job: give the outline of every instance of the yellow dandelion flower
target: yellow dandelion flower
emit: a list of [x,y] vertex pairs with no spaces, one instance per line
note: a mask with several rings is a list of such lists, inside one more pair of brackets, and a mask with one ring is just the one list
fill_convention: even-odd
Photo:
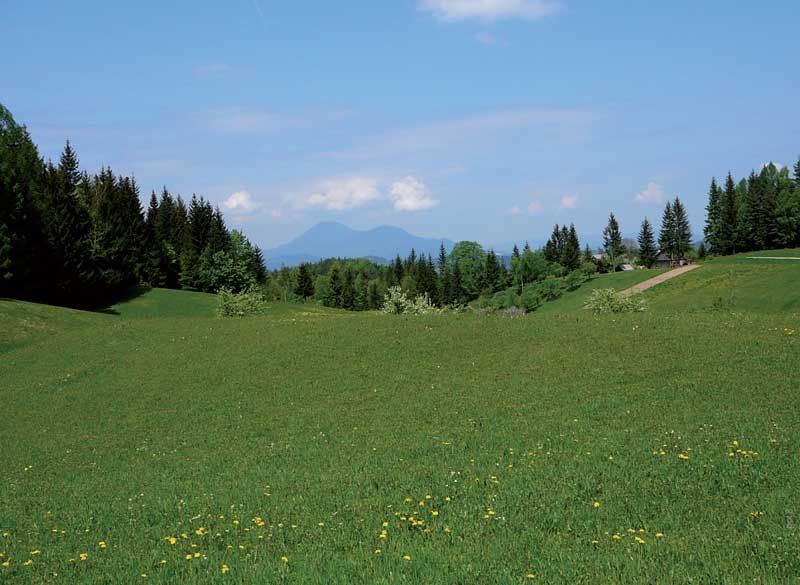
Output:
[[227,564],[223,564],[221,568],[221,571],[224,575],[224,573],[228,573],[229,571],[230,570],[228,565]]
[[286,565],[289,561],[288,557],[284,556],[282,556],[281,559]]
[[32,556],[40,554],[41,551],[38,549],[31,551],[30,553]]
[[106,545],[105,541],[99,541],[98,545],[99,547],[104,549],[107,548],[107,543]]
[[160,562],[160,564],[164,565],[168,564],[168,561],[166,559],[162,559]]
[[168,539],[169,545],[174,545],[176,544],[178,539],[176,537],[172,536],[168,537]]
[[325,526],[325,522],[324,521],[320,521],[318,524],[318,526],[323,527]]
[[439,511],[434,510],[432,511],[431,512],[432,516],[434,516],[435,517],[439,515]]
[[141,573],[141,575],[140,575],[142,578],[146,578],[147,577],[147,573]]
[[527,579],[533,579],[535,578],[535,574],[531,573],[528,573],[526,576]]
[[679,459],[684,460],[688,460],[689,458],[689,456],[683,453],[680,453],[678,456]]
[[636,536],[635,539],[636,542],[640,544],[644,544],[645,542],[645,540],[638,536]]
[[86,553],[81,553],[80,552],[79,557],[81,561],[86,561],[88,557],[88,554]]
[[34,561],[30,559],[22,563],[23,566],[28,566],[32,564],[33,562]]
[[10,566],[10,562],[8,561],[4,561],[4,562],[0,564],[4,567],[6,567]]
[[403,558],[405,561],[409,561],[411,560],[411,556],[409,555],[404,555]]
[[193,556],[195,557],[193,558],[198,558],[202,555],[201,554],[200,552],[195,552]]
[[664,537],[664,534],[660,532],[657,532],[655,535],[656,538],[660,538]]
[[191,560],[193,557],[191,553],[187,553],[184,558],[187,560]]
[[599,501],[594,501],[593,506],[595,508],[599,508],[601,505]]

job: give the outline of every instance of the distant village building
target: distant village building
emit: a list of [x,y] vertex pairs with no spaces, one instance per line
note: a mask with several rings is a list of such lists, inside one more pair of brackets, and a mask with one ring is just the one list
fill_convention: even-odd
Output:
[[686,258],[682,256],[676,256],[672,257],[664,252],[660,250],[656,257],[653,268],[666,269],[674,267],[684,266],[690,264],[690,261]]

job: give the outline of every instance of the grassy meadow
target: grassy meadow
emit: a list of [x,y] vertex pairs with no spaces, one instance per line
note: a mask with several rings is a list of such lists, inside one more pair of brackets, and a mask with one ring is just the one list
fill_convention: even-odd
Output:
[[596,316],[580,308],[589,289],[613,281],[619,290],[652,274],[601,276],[525,318],[470,314],[411,317],[337,311],[309,305],[272,304],[264,316],[233,319],[214,317],[214,296],[157,289],[97,314],[0,299],[0,582],[41,583],[585,583],[799,583],[800,558],[800,261],[751,260],[741,256],[709,261],[695,271],[648,291],[649,310],[641,314]]

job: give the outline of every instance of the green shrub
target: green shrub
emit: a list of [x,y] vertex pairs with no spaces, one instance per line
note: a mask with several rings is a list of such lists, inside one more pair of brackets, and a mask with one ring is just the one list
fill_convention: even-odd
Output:
[[498,310],[504,310],[512,307],[519,306],[519,299],[514,288],[509,288],[509,289],[496,293],[491,300],[492,307]]
[[546,301],[551,301],[556,300],[562,296],[566,287],[565,282],[563,278],[547,277],[538,286],[542,298]]
[[520,305],[527,313],[531,313],[540,307],[542,303],[542,298],[537,287],[528,287],[520,297]]
[[266,302],[263,293],[258,289],[251,287],[241,292],[236,293],[226,288],[220,289],[217,295],[217,315],[220,317],[238,317],[262,313],[266,308]]
[[569,273],[566,277],[564,281],[567,290],[570,291],[576,290],[578,288],[585,282],[587,278],[585,273],[581,269],[576,269]]

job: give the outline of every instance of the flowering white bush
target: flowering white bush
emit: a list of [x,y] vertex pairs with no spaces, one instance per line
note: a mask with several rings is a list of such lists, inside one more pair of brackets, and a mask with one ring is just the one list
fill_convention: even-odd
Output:
[[611,313],[642,312],[646,310],[647,306],[645,300],[638,295],[634,295],[620,299],[615,290],[611,289],[597,289],[592,291],[585,307],[592,310],[596,313]]
[[399,286],[390,287],[385,296],[382,311],[385,314],[411,314],[415,315],[434,314],[442,313],[446,310],[434,306],[426,292],[412,300],[408,298]]

